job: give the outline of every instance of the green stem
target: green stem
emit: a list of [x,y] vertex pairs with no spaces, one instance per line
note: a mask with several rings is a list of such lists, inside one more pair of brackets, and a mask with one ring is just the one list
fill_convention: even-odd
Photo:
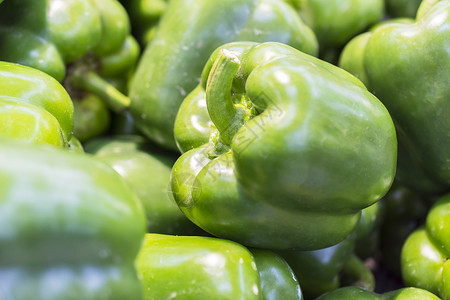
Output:
[[122,113],[128,110],[130,105],[130,98],[126,96],[115,88],[114,86],[101,77],[95,73],[91,71],[84,72],[81,70],[77,70],[70,74],[70,81],[73,86],[84,91],[89,92],[97,96],[105,102],[110,109],[117,113]]
[[359,257],[354,254],[352,254],[346,261],[341,272],[341,286],[348,286],[350,285],[360,287],[364,289],[369,291],[373,291],[375,287],[375,279],[373,274],[367,267]]
[[206,87],[206,96],[207,108],[212,121],[220,133],[220,141],[229,146],[233,137],[242,124],[242,120],[237,111],[232,100],[232,86],[234,77],[239,68],[240,62],[237,56],[230,51],[225,49],[222,49],[211,70],[208,79]]

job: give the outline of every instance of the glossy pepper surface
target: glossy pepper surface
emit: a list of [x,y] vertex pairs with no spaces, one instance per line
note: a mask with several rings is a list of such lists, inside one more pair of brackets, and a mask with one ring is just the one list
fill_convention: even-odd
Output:
[[229,241],[205,237],[196,237],[170,236],[154,234],[147,234],[137,259],[136,263],[143,282],[144,299],[204,299],[261,299],[260,281],[255,261],[249,250],[239,244]]
[[345,287],[327,293],[316,299],[319,300],[346,300],[350,299],[359,300],[440,300],[440,298],[429,292],[425,290],[417,288],[403,288],[396,290],[391,291],[383,294],[377,294],[360,288],[354,287]]
[[102,299],[141,299],[141,287],[133,264],[145,232],[145,216],[141,205],[136,196],[122,179],[112,168],[87,155],[46,147],[39,147],[22,144],[11,144],[10,140],[0,140],[0,294],[7,299],[21,300]]
[[403,278],[406,284],[417,287],[429,290],[444,299],[450,299],[450,242],[449,238],[450,234],[450,195],[446,195],[434,204],[428,213],[425,226],[416,230],[408,237],[402,249],[401,258],[401,266]]
[[[348,54],[344,48],[341,66],[360,77],[371,91],[385,104],[395,122],[399,141],[398,170],[397,179],[406,186],[419,192],[437,194],[447,190],[450,185],[449,156],[450,122],[447,117],[450,113],[450,51],[450,0],[442,1],[423,1],[417,14],[416,22],[408,24],[394,21],[379,27],[361,37],[357,37],[358,41],[350,48],[356,49],[361,54],[357,55],[349,49]],[[355,60],[360,63],[346,64]]]
[[[195,223],[212,234],[237,241],[245,245],[271,249],[295,248],[305,250],[324,248],[342,241],[357,225],[361,210],[377,201],[389,188],[395,171],[396,153],[396,139],[392,120],[384,107],[357,79],[346,72],[286,45],[275,43],[240,43],[227,45],[215,51],[205,67],[202,84],[206,91],[207,114],[214,125],[209,136],[210,142],[184,153],[173,166],[171,184],[174,197],[182,211]],[[198,114],[205,116],[205,109],[200,107]],[[195,120],[197,115],[184,116]],[[190,134],[190,127],[186,127],[186,135]],[[186,149],[191,144],[185,140]]]
[[313,55],[317,53],[317,41],[311,29],[305,25],[293,8],[282,0],[233,0],[217,1],[203,0],[199,1],[189,0],[171,0],[152,42],[146,49],[140,61],[130,89],[131,111],[139,129],[152,140],[164,147],[176,150],[173,134],[175,116],[184,97],[198,84],[202,69],[211,53],[218,47],[223,44],[234,41],[253,41],[257,42],[274,41],[285,43]]
[[200,237],[172,236],[156,234],[146,234],[145,240],[137,259],[136,264],[143,281],[144,299],[225,299],[260,299],[273,300],[277,299],[296,300],[302,300],[302,293],[298,282],[288,264],[277,254],[264,250],[249,250],[234,242],[208,237]]
[[92,140],[85,144],[85,151],[93,154],[98,158],[109,165],[119,173],[130,185],[140,199],[145,209],[147,217],[147,231],[155,233],[185,235],[192,234],[200,234],[202,231],[188,219],[180,210],[170,195],[168,189],[171,169],[176,159],[176,157],[161,150],[140,136],[135,135],[133,136],[114,136],[101,138]]
[[290,300],[302,300],[303,298],[302,291],[298,281],[292,269],[286,261],[279,255],[270,251],[258,249],[251,249],[252,254],[253,254],[260,278],[260,286],[263,300],[275,300],[279,299]]
[[67,147],[72,136],[73,122],[73,105],[71,100],[65,89],[52,77],[42,72],[35,69],[15,64],[0,61],[0,136],[13,138],[37,144],[47,144],[64,147]]

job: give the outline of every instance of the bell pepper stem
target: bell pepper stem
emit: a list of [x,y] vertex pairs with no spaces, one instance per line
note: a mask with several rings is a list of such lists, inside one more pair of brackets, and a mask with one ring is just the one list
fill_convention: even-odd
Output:
[[125,112],[129,109],[130,103],[130,98],[125,95],[119,91],[111,84],[101,77],[95,73],[91,71],[84,72],[81,70],[75,70],[70,76],[70,81],[73,86],[87,92],[89,92],[97,96],[104,101],[111,110],[115,112],[120,114]]
[[370,291],[374,291],[375,285],[375,279],[373,274],[358,256],[353,253],[346,261],[341,272],[341,286],[348,286],[350,285],[360,287],[366,290]]
[[238,57],[228,50],[223,49],[213,65],[209,75],[206,87],[206,96],[207,108],[212,121],[220,133],[220,141],[229,146],[233,137],[241,125],[242,125],[237,111],[232,100],[232,86],[234,77],[238,70],[240,65]]

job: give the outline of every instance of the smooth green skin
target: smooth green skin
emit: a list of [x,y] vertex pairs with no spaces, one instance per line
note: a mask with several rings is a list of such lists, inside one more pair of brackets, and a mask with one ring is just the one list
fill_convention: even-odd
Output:
[[168,187],[171,168],[177,158],[158,149],[142,137],[136,136],[115,136],[107,138],[101,138],[93,140],[85,144],[85,151],[93,154],[98,158],[109,165],[119,173],[131,187],[138,196],[144,206],[147,218],[147,231],[153,233],[185,235],[204,234],[200,229],[185,217],[171,197],[169,195]]
[[[396,151],[396,141],[393,125],[386,110],[376,98],[365,90],[361,83],[347,73],[331,65],[300,52],[286,45],[275,43],[247,44],[248,49],[241,57],[240,73],[236,75],[236,91],[244,86],[246,94],[257,109],[266,110],[243,125],[232,140],[230,152],[220,155],[217,141],[217,130],[211,133],[211,142],[182,154],[172,169],[172,189],[175,199],[182,210],[193,222],[212,234],[237,241],[245,245],[270,249],[281,249],[294,248],[305,250],[324,248],[342,241],[355,227],[359,219],[360,210],[376,202],[389,188],[395,171]],[[208,74],[212,66],[211,59],[205,68],[204,74]],[[216,106],[219,119],[223,109]],[[186,135],[191,136],[190,127],[186,127]],[[225,45],[237,50],[240,45]],[[199,114],[204,116],[204,108],[200,107]],[[223,115],[225,122],[231,116]],[[345,175],[346,181],[337,180]],[[190,115],[192,121],[197,115]],[[220,49],[212,56],[220,54]],[[290,84],[284,83],[287,77]],[[231,94],[225,89],[224,94]]]
[[428,214],[425,226],[413,232],[406,241],[402,249],[401,260],[402,275],[405,282],[408,285],[426,289],[446,300],[450,298],[450,243],[448,238],[450,235],[450,195],[446,195],[433,205]]
[[19,0],[6,2],[0,10],[0,42],[0,59],[23,64],[39,69],[54,77],[61,82],[67,73],[65,64],[75,62],[92,50],[99,56],[109,55],[120,49],[130,31],[130,24],[125,10],[117,0],[46,0],[42,1],[26,0]]
[[144,242],[136,261],[138,271],[142,279],[144,300],[181,299],[191,300],[202,299],[221,299],[225,300],[246,299],[262,299],[259,276],[255,261],[252,255],[245,247],[230,241],[206,237],[171,236],[155,234],[146,234]]
[[298,281],[293,271],[286,261],[280,256],[273,252],[265,250],[255,249],[251,249],[258,270],[260,281],[262,295],[262,299],[267,300],[277,300],[281,299],[286,300],[303,300],[301,289]]
[[223,44],[234,41],[253,41],[257,42],[274,41],[285,43],[313,55],[317,53],[317,41],[311,29],[305,26],[298,15],[292,7],[280,0],[230,0],[220,1],[200,0],[172,0],[169,4],[152,43],[147,47],[139,63],[130,89],[131,111],[139,129],[152,140],[163,147],[177,150],[173,135],[175,118],[180,105],[183,99],[198,83],[202,69],[211,53],[218,47]]
[[414,19],[406,18],[399,18],[395,19],[392,19],[378,23],[371,27],[370,31],[363,33],[355,37],[348,42],[343,49],[339,57],[338,66],[349,72],[355,76],[359,79],[370,89],[369,85],[369,81],[364,65],[364,59],[365,51],[367,44],[369,40],[372,35],[372,31],[380,27],[393,24],[412,24],[416,21]]
[[321,52],[329,48],[333,48],[342,46],[353,37],[371,25],[376,23],[382,18],[384,11],[384,0],[306,0],[300,1],[298,9],[305,23],[313,29],[318,39]]
[[111,121],[110,112],[104,102],[96,96],[91,94],[88,94],[80,99],[73,98],[74,112],[74,136],[78,138],[82,142],[83,142],[101,135],[105,133],[109,128]]
[[123,75],[129,73],[135,66],[139,58],[140,53],[140,49],[139,45],[133,36],[128,35],[125,40],[123,44],[113,53],[109,55],[101,57],[100,64],[101,64],[100,73],[101,77],[112,78],[123,77]]
[[[377,28],[373,30],[368,41],[360,45],[364,51],[362,64],[366,78],[366,85],[386,106],[395,121],[398,134],[399,144],[398,179],[407,186],[422,193],[437,194],[447,190],[450,184],[449,158],[448,147],[450,123],[444,116],[448,115],[450,108],[449,100],[450,90],[448,83],[450,79],[450,56],[448,52],[450,40],[450,1],[424,1],[419,9],[417,22],[410,24],[402,24],[394,22]],[[345,69],[352,71],[345,66],[340,65]]]
[[1,59],[6,61],[15,62],[22,65],[26,65],[43,71],[53,77],[60,82],[64,79],[66,69],[64,61],[55,45],[39,36],[26,29],[11,27],[0,27],[0,55]]
[[71,140],[69,142],[69,151],[77,152],[80,153],[84,153],[84,149],[82,143],[74,136],[72,136]]
[[[69,141],[72,135],[73,125],[73,105],[71,100],[65,89],[61,85],[60,83],[50,76],[38,70],[28,67],[0,61],[0,89],[2,97],[10,97],[15,98],[27,103],[41,108],[45,110],[55,117],[61,128],[65,144]],[[54,137],[57,133],[53,133]]]
[[440,298],[429,292],[425,290],[417,288],[404,288],[396,290],[386,293],[382,294],[378,294],[356,287],[345,287],[326,293],[315,300],[346,300],[350,299],[359,300],[440,300]]
[[38,147],[1,139],[0,153],[0,293],[9,299],[21,300],[102,299],[141,299],[141,287],[133,264],[145,232],[145,216],[140,202],[120,176],[110,167],[87,155],[58,149]]
[[130,32],[130,22],[126,11],[119,1],[115,0],[103,0],[99,1],[92,1],[97,7],[98,13],[100,14],[102,26],[102,32],[101,39],[97,43],[93,50],[99,57],[111,54],[115,52],[122,47],[123,44]]
[[20,99],[2,96],[0,94],[0,121],[1,127],[0,136],[10,138],[21,140],[27,143],[34,144],[52,145],[60,147],[65,147],[65,142],[64,137],[59,123],[54,116],[42,108],[38,106],[24,102]]
[[422,1],[423,0],[385,0],[385,5],[387,14],[391,17],[396,18],[400,17],[415,18],[416,16],[417,11]]

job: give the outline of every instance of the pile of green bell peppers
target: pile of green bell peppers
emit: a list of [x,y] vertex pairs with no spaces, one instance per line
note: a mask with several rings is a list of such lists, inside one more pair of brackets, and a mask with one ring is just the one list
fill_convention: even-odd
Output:
[[413,299],[450,299],[450,155],[450,0],[221,0],[0,0],[0,300],[133,299],[262,299],[266,300]]

